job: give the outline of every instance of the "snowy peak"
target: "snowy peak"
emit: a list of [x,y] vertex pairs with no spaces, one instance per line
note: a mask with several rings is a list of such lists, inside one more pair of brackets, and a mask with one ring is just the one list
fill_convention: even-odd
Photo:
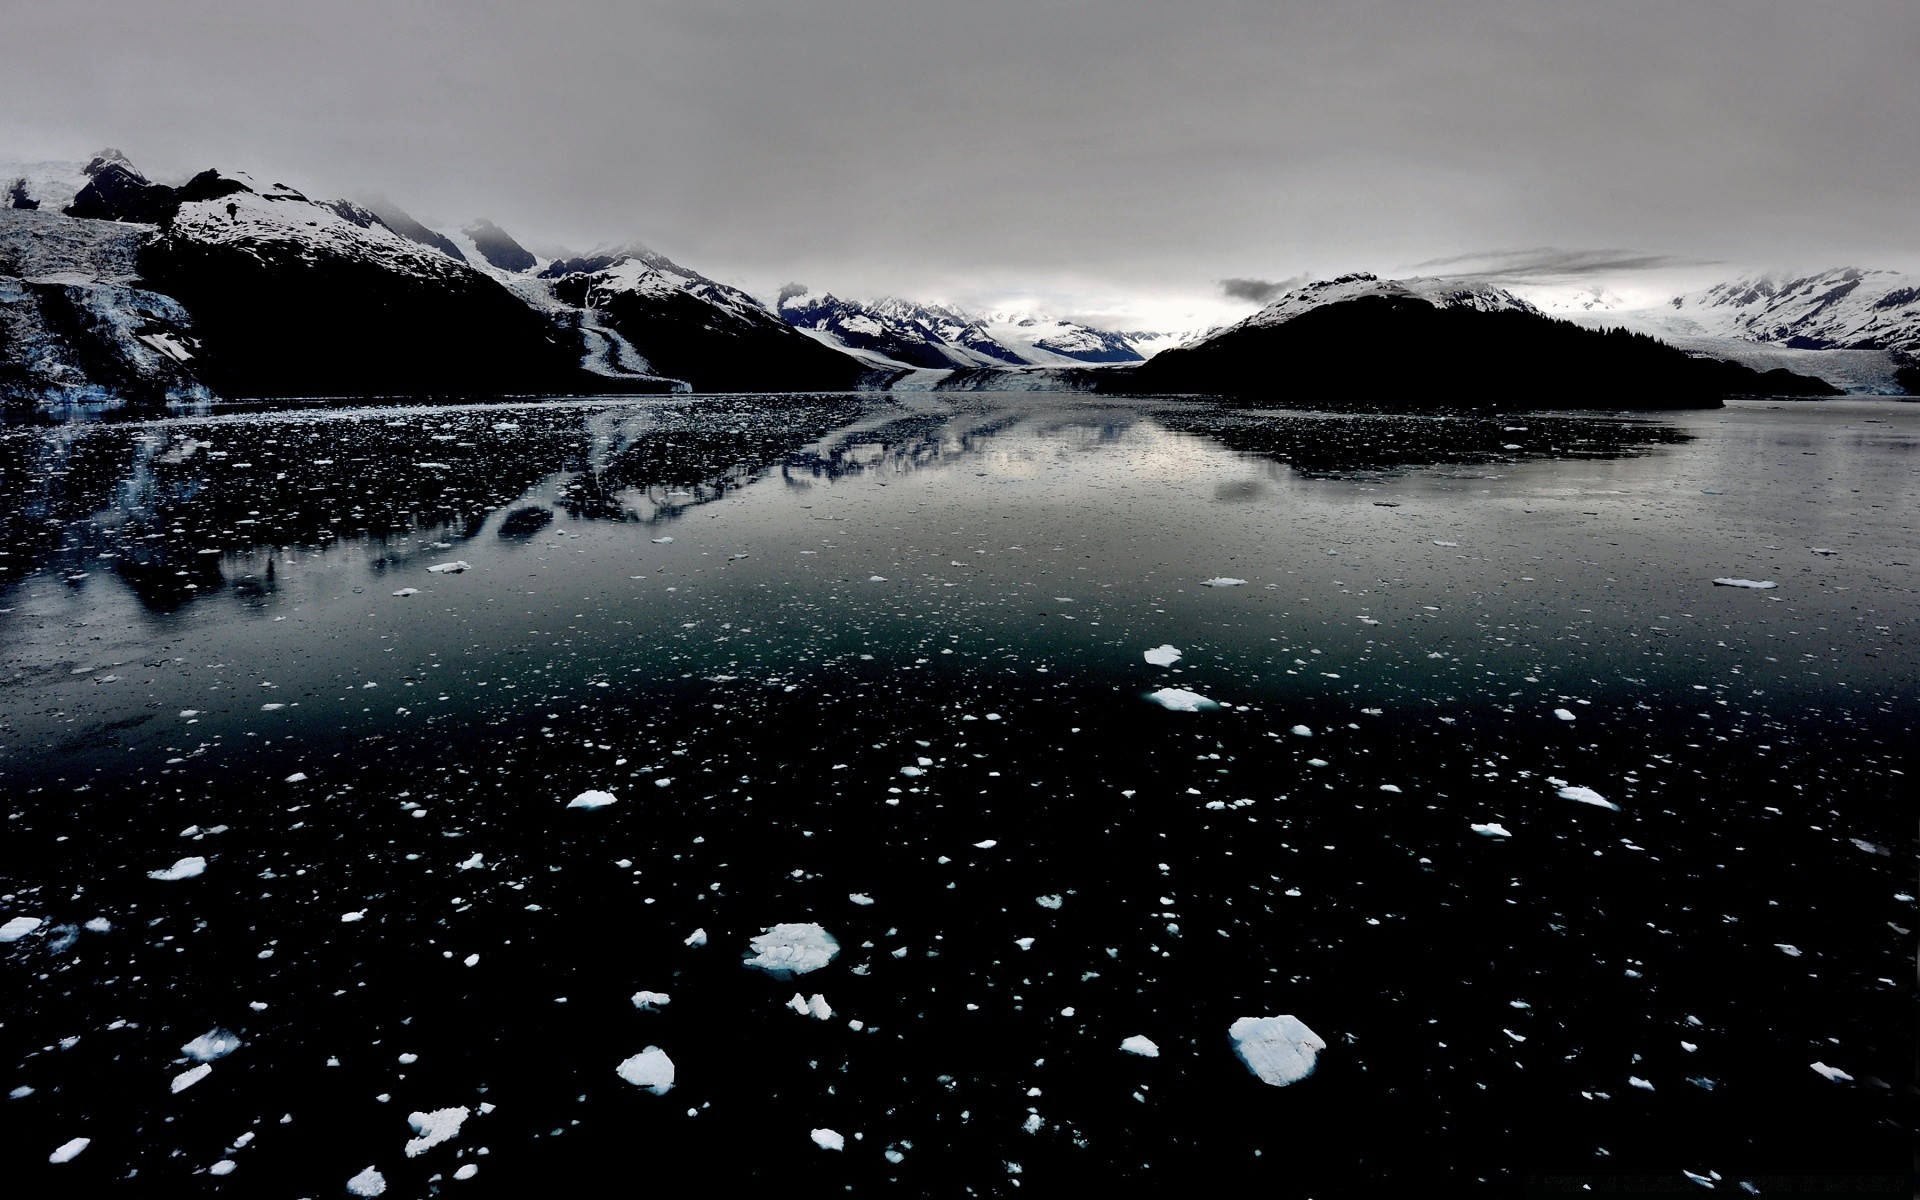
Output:
[[455,243],[444,235],[429,228],[381,194],[366,195],[359,201],[341,201],[374,216],[383,225],[406,239],[439,251],[455,261],[467,261]]
[[1401,280],[1385,280],[1368,273],[1356,273],[1307,284],[1281,294],[1258,313],[1205,339],[1243,328],[1265,328],[1282,324],[1316,308],[1366,297],[1417,299],[1439,309],[1469,309],[1482,312],[1513,311],[1539,315],[1537,307],[1503,288],[1475,280],[1423,277]]
[[513,273],[532,271],[538,261],[534,255],[523,247],[495,223],[486,219],[480,219],[462,229],[462,233],[472,244],[484,261],[496,269]]
[[1838,268],[1800,277],[1763,275],[1740,278],[1671,299],[1666,309],[1696,326],[1699,332],[1778,344],[1801,349],[1884,349],[1920,351],[1920,277],[1888,271]]

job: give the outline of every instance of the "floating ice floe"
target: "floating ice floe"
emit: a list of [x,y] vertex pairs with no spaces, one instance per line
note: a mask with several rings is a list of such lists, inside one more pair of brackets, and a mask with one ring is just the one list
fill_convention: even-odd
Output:
[[667,994],[645,990],[635,992],[631,998],[633,1006],[644,1011],[654,1011],[667,1006],[670,1002],[670,998]]
[[833,1011],[823,995],[818,993],[808,998],[797,992],[786,1005],[802,1016],[810,1016],[822,1021],[831,1019]]
[[644,1051],[621,1062],[616,1069],[617,1075],[631,1084],[648,1090],[657,1095],[663,1095],[674,1086],[675,1068],[672,1061],[664,1051],[657,1047],[649,1046]]
[[465,1106],[456,1106],[427,1112],[411,1112],[407,1120],[418,1136],[408,1141],[404,1147],[407,1158],[416,1157],[435,1146],[456,1136],[471,1112]]
[[196,877],[204,873],[207,863],[204,857],[193,856],[180,859],[170,867],[147,872],[148,878],[160,881],[178,881]]
[[369,1198],[383,1196],[386,1191],[386,1182],[383,1175],[374,1167],[370,1165],[347,1181],[346,1188],[347,1192],[355,1197]]
[[845,1143],[843,1135],[831,1129],[823,1128],[811,1129],[810,1137],[815,1144],[824,1150],[844,1151]]
[[1202,582],[1202,586],[1214,587],[1218,588],[1223,587],[1241,586],[1246,584],[1248,580],[1229,577],[1215,577]]
[[1817,555],[1826,556],[1833,556],[1838,554],[1838,551],[1830,548],[1810,547],[1810,552]]
[[705,946],[708,940],[705,928],[698,928],[683,941],[685,946],[697,948]]
[[224,1159],[211,1164],[208,1169],[210,1175],[223,1176],[231,1174],[237,1169],[237,1163],[231,1159]]
[[1144,652],[1144,658],[1147,663],[1157,666],[1170,666],[1182,659],[1182,651],[1169,644],[1150,649]]
[[1553,715],[1557,718],[1563,721],[1571,722],[1576,720],[1575,714],[1565,708],[1554,708]]
[[1457,548],[1460,544],[1456,541],[1448,540],[1433,540],[1431,544],[1441,547]]
[[871,906],[874,902],[872,897],[868,895],[860,893],[850,893],[848,897],[849,901],[856,905],[863,906]]
[[296,771],[285,778],[284,782],[290,784],[302,782],[306,781],[310,777],[304,772]]
[[1296,736],[1305,737],[1312,737],[1312,732],[1311,728],[1303,724],[1297,724],[1291,728],[1290,732]]
[[1159,1049],[1156,1043],[1143,1035],[1134,1035],[1126,1038],[1120,1043],[1120,1048],[1123,1052],[1144,1057],[1155,1058],[1159,1057]]
[[419,594],[419,590],[411,587],[405,587],[390,594],[396,597],[405,597]]
[[63,1164],[69,1162],[86,1149],[90,1144],[90,1138],[84,1137],[76,1137],[64,1143],[53,1151],[48,1160],[51,1164]]
[[670,536],[663,536],[663,537],[652,539],[653,544],[670,544],[675,540]]
[[181,1047],[182,1054],[198,1063],[209,1063],[225,1057],[239,1049],[244,1043],[238,1036],[224,1029],[216,1027],[208,1032],[192,1039]]
[[0,943],[8,943],[20,940],[40,927],[43,922],[43,918],[23,916],[11,919],[0,926]]
[[471,569],[471,565],[463,560],[456,560],[430,566],[426,569],[432,573],[460,573]]
[[567,803],[567,808],[595,809],[613,804],[617,799],[612,793],[598,790],[588,790],[582,792]]
[[1775,948],[1780,950],[1785,955],[1796,958],[1801,957],[1803,952],[1798,948],[1790,944],[1775,944]]
[[1196,712],[1218,708],[1218,703],[1190,690],[1175,688],[1163,688],[1148,694],[1147,699],[1169,710],[1179,712]]
[[772,926],[749,942],[755,954],[745,960],[747,965],[777,976],[808,973],[826,966],[839,952],[839,944],[835,938],[816,923],[785,923]]
[[1557,795],[1563,799],[1604,808],[1617,812],[1621,811],[1620,806],[1607,800],[1598,792],[1586,787],[1569,785],[1557,787]]
[[211,1064],[203,1063],[176,1075],[171,1082],[170,1091],[176,1094],[196,1084],[208,1076],[212,1070]]
[[1256,1077],[1273,1086],[1286,1086],[1306,1078],[1314,1072],[1319,1052],[1327,1047],[1325,1041],[1292,1014],[1268,1017],[1242,1017],[1231,1025],[1228,1032],[1236,1054]]
[[1811,1069],[1830,1081],[1835,1082],[1850,1082],[1854,1079],[1850,1074],[1838,1068],[1817,1061],[1810,1064]]
[[1777,583],[1773,581],[1759,581],[1740,578],[1724,577],[1712,579],[1713,585],[1720,586],[1764,590],[1777,588]]
[[1036,903],[1041,907],[1054,910],[1060,909],[1063,904],[1063,897],[1057,894],[1036,897]]
[[1470,824],[1471,832],[1490,838],[1511,838],[1511,833],[1498,823],[1488,823],[1484,824]]

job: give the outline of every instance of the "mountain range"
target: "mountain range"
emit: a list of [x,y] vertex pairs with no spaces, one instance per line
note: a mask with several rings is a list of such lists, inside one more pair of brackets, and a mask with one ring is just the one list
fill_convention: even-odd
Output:
[[[148,180],[121,152],[105,151],[83,164],[43,163],[0,169],[0,402],[13,407],[77,401],[194,401],[222,397],[506,395],[678,391],[829,391],[894,387],[1074,387],[1117,391],[1237,389],[1266,373],[1304,387],[1416,386],[1434,392],[1437,364],[1461,362],[1465,348],[1532,361],[1552,346],[1598,363],[1588,343],[1552,327],[1625,326],[1669,341],[1708,339],[1660,366],[1651,351],[1635,350],[1642,374],[1619,376],[1618,402],[1646,398],[1649,382],[1695,399],[1714,389],[1809,391],[1789,377],[1855,355],[1873,360],[1836,376],[1852,390],[1896,391],[1920,334],[1920,296],[1910,282],[1861,271],[1786,281],[1748,280],[1677,300],[1658,319],[1614,308],[1599,294],[1550,313],[1501,288],[1473,281],[1346,276],[1290,290],[1241,323],[1192,335],[1106,330],[1070,320],[1023,313],[980,314],[897,298],[861,301],[790,284],[769,304],[635,242],[582,255],[540,256],[490,220],[433,230],[384,197],[327,201],[235,171],[206,170],[177,186]],[[1747,373],[1680,365],[1705,355],[1750,361]],[[1769,353],[1807,360],[1790,364],[1758,361]],[[1543,359],[1534,377],[1556,378]]]

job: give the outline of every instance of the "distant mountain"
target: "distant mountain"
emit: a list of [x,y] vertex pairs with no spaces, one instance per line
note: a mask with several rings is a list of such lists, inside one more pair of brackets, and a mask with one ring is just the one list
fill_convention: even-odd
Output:
[[1590,294],[1548,302],[1571,320],[1590,327],[1623,327],[1651,334],[1689,351],[1731,359],[1757,367],[1780,366],[1824,378],[1850,391],[1920,394],[1920,277],[1887,271],[1838,268],[1803,276],[1747,275],[1674,297],[1657,305],[1633,305],[1612,294]]
[[847,350],[878,366],[968,370],[991,368],[1068,367],[1139,362],[1173,340],[1173,335],[1112,332],[1061,319],[1022,313],[979,315],[949,306],[922,304],[894,297],[869,302],[852,300],[793,284],[781,290],[775,307],[784,320],[823,343]]
[[460,231],[477,250],[479,258],[499,270],[517,273],[531,271],[537,264],[537,258],[491,220],[480,219]]
[[1823,382],[1782,370],[1762,373],[1735,364],[1694,357],[1640,333],[1594,331],[1548,317],[1508,291],[1478,283],[1427,279],[1394,281],[1353,274],[1292,290],[1252,316],[1185,348],[1169,350],[1111,380],[1116,391],[1227,392],[1251,401],[1284,404],[1356,400],[1400,408],[1440,405],[1639,408],[1714,407],[1731,394],[1827,395],[1838,391]]

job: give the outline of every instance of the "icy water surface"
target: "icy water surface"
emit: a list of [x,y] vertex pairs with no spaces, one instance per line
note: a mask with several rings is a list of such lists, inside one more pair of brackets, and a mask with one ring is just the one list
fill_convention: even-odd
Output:
[[[1639,419],[1244,413],[1201,403],[976,396],[717,398],[270,414],[0,432],[0,1092],[0,1149],[22,1195],[589,1195],[597,1179],[779,1194],[1428,1194],[1446,1184],[1491,1194],[1852,1186],[1857,1194],[1905,1195],[1911,1120],[1917,406],[1847,401]],[[1325,1045],[1276,1056],[1230,1038],[1296,1026]]]

